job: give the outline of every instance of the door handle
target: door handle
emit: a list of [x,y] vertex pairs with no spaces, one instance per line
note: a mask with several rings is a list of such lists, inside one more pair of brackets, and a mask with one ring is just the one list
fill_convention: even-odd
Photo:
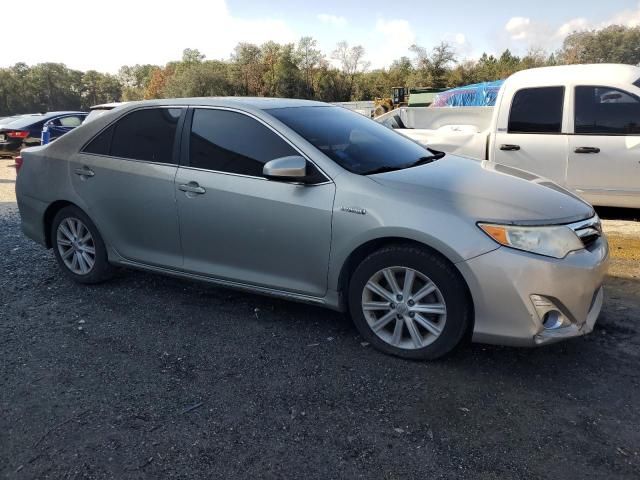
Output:
[[95,176],[95,173],[89,168],[85,166],[80,168],[75,168],[75,174],[76,174],[83,177],[91,177]]
[[594,147],[577,147],[574,151],[575,153],[582,154],[595,154],[600,153],[600,148]]
[[518,151],[520,150],[520,146],[519,145],[509,144],[503,144],[501,145],[500,146],[500,150],[507,151]]
[[190,182],[187,184],[182,184],[178,186],[179,190],[180,190],[187,193],[199,194],[203,194],[207,191],[202,187],[201,188],[197,182]]

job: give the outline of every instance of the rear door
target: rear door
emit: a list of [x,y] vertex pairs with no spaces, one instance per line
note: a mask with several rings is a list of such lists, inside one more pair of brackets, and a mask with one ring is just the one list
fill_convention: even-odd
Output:
[[637,199],[640,195],[640,98],[629,92],[616,88],[597,86],[576,86],[575,91],[574,133],[569,138],[569,155],[567,177],[568,186],[595,204],[616,205],[626,205],[626,196],[630,202],[635,198],[636,206],[640,206]]
[[493,161],[529,171],[543,177],[548,178],[561,185],[565,185],[565,179],[567,160],[567,136],[563,134],[565,91],[563,86],[525,88],[514,92],[511,106],[503,105],[498,118],[496,135],[493,141]]
[[78,194],[88,205],[88,214],[96,224],[107,243],[126,259],[140,263],[172,267],[181,267],[182,259],[175,201],[174,185],[179,151],[177,140],[186,109],[182,108],[154,107],[136,110],[127,114],[99,134],[70,162],[72,183]]
[[268,180],[262,176],[263,165],[271,159],[300,154],[290,143],[259,119],[242,112],[225,109],[195,108],[191,124],[184,137],[185,165],[179,168],[175,183],[185,270],[229,281],[321,297],[326,293],[331,236],[331,223],[335,185],[309,161],[307,169],[315,178],[312,184],[298,184],[290,182]]

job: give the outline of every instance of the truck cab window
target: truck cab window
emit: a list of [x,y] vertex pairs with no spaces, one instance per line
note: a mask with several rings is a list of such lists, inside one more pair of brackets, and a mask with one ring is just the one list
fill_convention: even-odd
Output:
[[640,100],[633,94],[615,88],[594,86],[577,86],[575,92],[575,134],[610,135],[640,135]]
[[539,88],[530,88],[519,90],[514,96],[510,111],[508,133],[527,133],[538,134],[561,133],[564,96],[564,87],[543,87]]

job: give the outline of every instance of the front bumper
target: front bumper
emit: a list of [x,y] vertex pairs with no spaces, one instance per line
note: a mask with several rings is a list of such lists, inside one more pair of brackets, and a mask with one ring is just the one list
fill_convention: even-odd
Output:
[[[503,247],[457,265],[468,284],[474,302],[475,318],[473,340],[478,342],[518,346],[536,346],[586,334],[592,331],[603,304],[603,291],[602,286],[608,265],[608,245],[604,235],[587,249],[571,253],[563,259],[555,259]],[[549,301],[566,321],[560,328],[545,328],[540,310],[533,305],[532,295],[542,296]]]

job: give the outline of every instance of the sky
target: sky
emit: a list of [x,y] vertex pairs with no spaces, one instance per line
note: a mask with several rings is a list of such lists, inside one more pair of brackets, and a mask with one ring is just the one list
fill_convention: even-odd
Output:
[[572,31],[599,28],[612,24],[640,26],[640,2],[636,0],[539,0],[526,2],[510,0],[459,1],[404,0],[397,2],[374,0],[363,1],[333,0],[312,1],[272,0],[67,0],[60,2],[45,0],[29,0],[29,15],[17,21],[4,22],[0,34],[6,43],[0,54],[0,68],[22,61],[30,65],[41,62],[61,62],[72,68],[116,73],[120,66],[141,63],[163,64],[180,59],[184,48],[197,48],[209,59],[228,59],[235,45],[242,41],[260,44],[266,41],[295,42],[302,36],[313,36],[326,54],[330,54],[337,42],[345,40],[351,45],[363,45],[372,69],[388,66],[393,60],[410,53],[408,49],[413,43],[430,48],[442,41],[451,42],[460,58],[477,58],[484,52],[498,54],[506,48],[523,55],[529,48],[557,49],[566,35]]

